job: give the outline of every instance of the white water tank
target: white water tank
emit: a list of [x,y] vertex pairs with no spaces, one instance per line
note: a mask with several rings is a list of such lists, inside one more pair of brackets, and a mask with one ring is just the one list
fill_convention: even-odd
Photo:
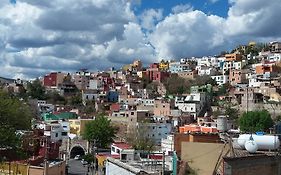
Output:
[[249,140],[245,142],[245,149],[250,153],[254,153],[258,150],[258,146],[256,142],[253,140]]
[[[279,148],[280,146],[280,142],[277,136],[267,135],[258,135],[252,134],[253,139],[256,143],[258,147],[258,150],[275,150]],[[239,145],[242,149],[245,149],[245,146],[246,142],[250,140],[251,134],[243,134],[238,137],[237,141]]]
[[185,64],[187,60],[183,58],[181,60],[180,58],[180,63],[183,64]]
[[227,131],[227,117],[225,116],[218,116],[217,121],[217,129],[219,132],[223,132]]

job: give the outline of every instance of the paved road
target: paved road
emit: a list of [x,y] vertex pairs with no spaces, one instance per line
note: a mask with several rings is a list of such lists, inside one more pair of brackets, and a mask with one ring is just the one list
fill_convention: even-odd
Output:
[[82,165],[81,160],[78,160],[70,159],[68,163],[68,175],[87,175],[87,168],[86,164],[84,167],[83,164]]

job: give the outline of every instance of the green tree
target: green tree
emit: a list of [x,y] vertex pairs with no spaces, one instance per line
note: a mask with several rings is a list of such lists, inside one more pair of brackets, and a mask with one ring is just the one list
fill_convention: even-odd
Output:
[[112,143],[114,138],[117,131],[117,129],[111,124],[111,120],[102,115],[98,116],[97,115],[96,119],[86,124],[85,127],[84,133],[82,133],[83,138],[89,141],[90,142],[96,141],[96,146],[99,147],[104,148],[108,147],[110,143]]
[[216,81],[209,76],[208,75],[205,75],[201,76],[197,76],[193,82],[193,85],[197,85],[200,86],[208,84],[215,85],[216,85]]
[[14,151],[19,153],[17,155],[21,154],[17,151],[21,151],[21,138],[16,134],[16,130],[29,130],[31,127],[31,120],[32,116],[31,111],[28,105],[14,97],[13,97],[6,93],[1,90],[0,91],[0,148],[8,148],[13,150]]
[[77,93],[76,95],[70,97],[69,101],[67,102],[71,105],[78,106],[82,106],[83,105],[82,102],[82,94],[81,93]]
[[265,110],[260,110],[262,111],[252,111],[243,113],[241,117],[239,119],[239,125],[241,130],[245,132],[252,132],[263,131],[267,131],[272,127],[274,123],[269,113]]
[[237,120],[238,119],[239,111],[238,109],[233,108],[229,106],[228,105],[225,109],[225,116],[226,114],[229,118],[229,119],[233,120]]
[[39,79],[37,79],[32,82],[27,84],[27,92],[28,96],[31,96],[29,97],[37,99],[41,100],[45,100],[46,98],[45,87],[43,86],[42,85]]
[[180,77],[176,74],[171,74],[171,76],[166,79],[163,83],[167,90],[167,93],[172,95],[179,94],[188,93],[190,89],[191,84],[190,80],[187,80],[181,77]]
[[52,104],[66,104],[66,99],[57,92],[48,92],[46,95],[46,97],[49,103],[50,102]]

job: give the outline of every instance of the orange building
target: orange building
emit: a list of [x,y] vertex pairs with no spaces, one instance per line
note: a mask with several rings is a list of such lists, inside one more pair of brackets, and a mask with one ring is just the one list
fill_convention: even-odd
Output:
[[227,54],[225,55],[226,61],[241,61],[242,59],[242,55],[237,53],[233,53],[231,54]]
[[256,65],[255,70],[256,70],[256,74],[263,74],[267,72],[274,73],[274,72],[276,73],[280,72],[280,67],[273,63],[270,63],[270,61],[268,65],[267,62],[264,62],[261,64]]
[[179,128],[179,132],[182,133],[192,133],[196,132],[209,133],[216,133],[218,132],[217,128],[213,127],[209,127],[194,125],[190,124],[192,125],[187,125],[180,127]]
[[229,80],[231,85],[235,85],[239,83],[243,83],[247,82],[246,75],[246,74],[245,70],[232,70],[234,69],[230,70],[229,75]]

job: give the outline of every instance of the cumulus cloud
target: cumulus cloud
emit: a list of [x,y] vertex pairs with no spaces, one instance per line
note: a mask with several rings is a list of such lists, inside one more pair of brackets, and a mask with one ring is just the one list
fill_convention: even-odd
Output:
[[172,12],[175,14],[179,13],[192,11],[193,9],[192,5],[188,4],[179,4],[181,5],[177,5],[172,8]]
[[162,20],[163,16],[163,10],[161,9],[156,9],[158,10],[152,9],[148,9],[150,10],[145,10],[142,14],[140,18],[141,20],[141,26],[145,29],[150,30],[154,29],[155,26],[158,21]]
[[216,16],[208,16],[200,11],[189,11],[191,12],[182,13],[171,15],[167,17],[157,25],[154,33],[150,36],[152,44],[155,46],[157,52],[161,58],[176,58],[189,56],[196,55],[201,55],[206,54],[212,52],[214,48],[222,44],[224,40],[220,35],[223,29],[224,20]]
[[[147,9],[137,16],[133,5],[140,5],[141,1],[137,0],[130,1],[126,0],[55,0],[49,1],[27,0],[17,0],[16,4],[0,1],[0,67],[1,71],[0,76],[11,77],[36,77],[50,71],[74,71],[80,68],[87,68],[91,70],[102,70],[113,66],[118,67],[131,62],[137,58],[148,64],[162,58],[176,58],[215,54],[252,40],[261,41],[277,40],[281,38],[281,21],[277,19],[281,18],[281,4],[275,0],[269,0],[265,3],[259,0],[228,0],[231,5],[225,18],[205,13],[193,9],[192,4],[180,4],[172,8],[168,16],[163,16],[163,9]],[[209,0],[214,3],[218,0]]]

